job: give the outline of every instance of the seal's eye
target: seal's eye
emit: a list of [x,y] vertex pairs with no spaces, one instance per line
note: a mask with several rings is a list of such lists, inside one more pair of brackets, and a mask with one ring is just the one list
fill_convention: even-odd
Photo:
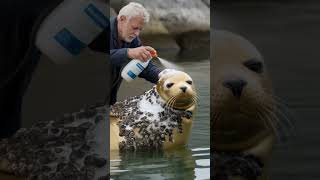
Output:
[[188,84],[192,85],[192,82],[193,81],[190,80],[186,81]]
[[172,87],[174,84],[175,83],[169,83],[165,86],[168,88]]
[[251,59],[253,60],[249,60],[243,63],[247,68],[257,73],[262,73],[263,71],[263,64],[262,62],[255,59]]

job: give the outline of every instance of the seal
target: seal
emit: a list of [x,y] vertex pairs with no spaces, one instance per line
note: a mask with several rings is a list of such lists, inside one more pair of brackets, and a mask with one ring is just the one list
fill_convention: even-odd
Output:
[[78,112],[64,114],[63,116],[49,121],[39,121],[29,128],[20,128],[12,137],[0,140],[0,177],[8,179],[10,178],[15,179],[46,179],[50,180],[59,179],[107,179],[107,173],[104,169],[108,168],[107,150],[107,143],[106,139],[100,137],[107,137],[106,129],[107,125],[107,116],[108,108],[105,106],[95,107],[87,107],[82,109]]
[[[270,157],[277,132],[279,119],[276,115],[276,101],[273,94],[272,85],[263,58],[254,45],[244,38],[238,35],[225,31],[215,30],[213,33],[213,44],[212,48],[213,60],[211,80],[211,144],[215,154],[229,152],[243,155],[243,162],[247,160],[246,155],[253,155],[258,161],[249,160],[254,164],[260,164],[262,168],[261,174],[257,174],[258,179],[266,179],[265,167]],[[249,179],[253,176],[238,173],[238,177],[232,177],[236,179],[242,176]]]
[[192,117],[196,109],[197,97],[193,81],[189,75],[184,72],[171,69],[164,69],[159,75],[159,80],[155,86],[141,95],[133,97],[117,103],[110,107],[110,150],[129,150],[170,149],[181,146],[186,145],[188,141],[192,127]]

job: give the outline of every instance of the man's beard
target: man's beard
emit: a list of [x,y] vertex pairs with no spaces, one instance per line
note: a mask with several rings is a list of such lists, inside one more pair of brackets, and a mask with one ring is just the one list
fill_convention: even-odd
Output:
[[128,36],[123,40],[126,42],[130,43],[136,38],[134,37],[128,37]]

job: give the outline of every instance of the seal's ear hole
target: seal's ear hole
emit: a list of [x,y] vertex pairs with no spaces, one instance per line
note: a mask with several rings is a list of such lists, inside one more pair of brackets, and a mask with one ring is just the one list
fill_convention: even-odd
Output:
[[191,85],[192,85],[192,81],[191,80],[187,80],[186,82]]
[[164,81],[161,77],[158,81],[158,83],[163,83]]
[[166,84],[167,89],[168,88],[171,88],[174,84],[175,83],[170,83]]
[[249,69],[257,73],[262,73],[263,71],[263,63],[260,61],[256,59],[253,59],[249,60],[243,63],[243,65],[247,67]]

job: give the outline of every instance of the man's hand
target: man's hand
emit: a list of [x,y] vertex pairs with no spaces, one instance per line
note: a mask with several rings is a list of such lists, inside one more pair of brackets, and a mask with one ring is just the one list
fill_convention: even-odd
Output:
[[134,59],[138,59],[144,62],[146,62],[148,60],[152,58],[152,57],[149,51],[155,51],[155,49],[149,46],[140,46],[142,47],[133,48],[129,48],[128,51],[128,58]]

